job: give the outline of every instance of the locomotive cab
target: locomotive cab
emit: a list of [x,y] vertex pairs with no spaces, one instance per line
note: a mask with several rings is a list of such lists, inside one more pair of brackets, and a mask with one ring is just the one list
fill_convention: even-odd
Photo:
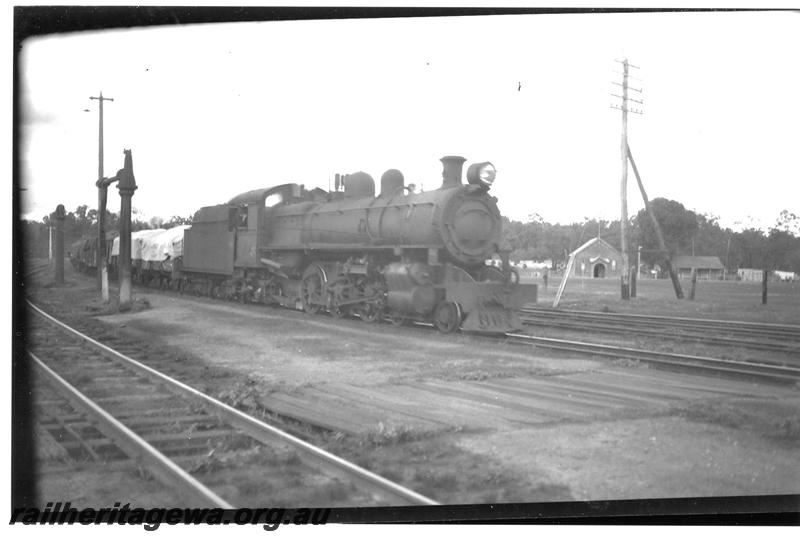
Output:
[[267,243],[272,232],[270,226],[270,217],[275,209],[283,205],[303,200],[305,191],[302,185],[289,183],[267,188],[249,191],[233,198],[227,203],[231,208],[231,229],[235,231],[235,255],[234,266],[238,268],[257,268],[262,266],[260,247]]

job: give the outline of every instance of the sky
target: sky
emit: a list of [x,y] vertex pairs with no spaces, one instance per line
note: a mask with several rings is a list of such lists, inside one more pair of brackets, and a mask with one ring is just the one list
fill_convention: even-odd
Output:
[[[800,14],[791,12],[717,13],[583,14],[268,22],[179,26],[52,35],[24,41],[20,58],[22,217],[40,220],[60,203],[70,211],[82,204],[97,206],[98,132],[98,93],[115,100],[104,104],[104,175],[111,176],[123,165],[123,149],[131,149],[137,185],[133,203],[140,219],[191,215],[202,206],[222,203],[244,191],[289,182],[327,189],[335,173],[368,172],[378,181],[385,169],[400,169],[408,182],[429,190],[441,186],[441,156],[462,155],[471,163],[490,160],[499,171],[492,191],[504,216],[523,221],[536,213],[549,223],[581,221],[586,217],[614,220],[620,217],[621,112],[610,107],[619,101],[621,58],[632,62],[630,86],[641,89],[643,115],[629,114],[628,141],[649,196],[671,198],[698,212],[716,216],[725,228],[771,227],[783,209],[800,214],[800,31]],[[628,211],[631,216],[643,207],[632,171],[628,176]],[[108,209],[119,212],[119,197],[115,187],[109,190]]]

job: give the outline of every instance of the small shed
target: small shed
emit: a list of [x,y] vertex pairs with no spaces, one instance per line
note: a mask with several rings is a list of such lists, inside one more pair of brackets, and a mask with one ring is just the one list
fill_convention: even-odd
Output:
[[574,263],[572,269],[572,276],[594,278],[616,277],[620,276],[622,264],[622,254],[608,243],[599,237],[595,237],[579,247],[570,254],[570,258],[574,258]]
[[724,267],[717,256],[676,256],[673,261],[673,265],[677,270],[679,278],[690,278],[694,268],[697,272],[697,278],[706,280],[723,278]]
[[762,281],[763,275],[763,270],[759,269],[745,268],[739,268],[737,271],[737,279],[744,281]]

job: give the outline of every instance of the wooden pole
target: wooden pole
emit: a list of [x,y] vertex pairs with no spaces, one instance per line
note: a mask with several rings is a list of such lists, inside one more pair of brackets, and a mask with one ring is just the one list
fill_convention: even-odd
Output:
[[629,160],[642,196],[646,211],[652,221],[659,245],[659,248],[663,255],[665,263],[675,291],[676,297],[681,300],[684,296],[677,274],[671,261],[670,255],[665,243],[659,223],[651,206],[636,165],[628,145],[627,150],[627,155]]
[[637,261],[636,274],[637,282],[640,277],[641,263],[641,246],[640,244],[637,248]]
[[575,255],[573,254],[569,256],[568,262],[554,300],[553,307],[557,308],[560,301],[562,295],[565,289],[569,276],[574,266]]
[[697,270],[696,268],[692,268],[691,275],[691,287],[690,291],[689,300],[695,300],[695,296],[697,279]]
[[768,273],[767,269],[763,269],[762,274],[762,304],[765,305],[767,304],[767,300],[768,286],[767,288],[768,280]]
[[620,188],[621,210],[620,225],[622,262],[621,277],[621,298],[627,301],[630,297],[630,277],[628,253],[627,238],[627,180],[628,158],[627,129],[628,80],[629,65],[627,59],[623,60],[623,83],[622,122],[621,156],[622,160],[622,172]]
[[105,263],[105,226],[107,195],[107,185],[101,187],[104,176],[104,162],[103,101],[113,101],[113,98],[104,98],[101,91],[98,97],[90,97],[90,99],[99,101],[98,151],[98,170],[97,185],[99,189],[98,194],[98,227],[97,266],[97,288],[103,292],[103,300],[108,301],[107,276],[107,269]]
[[725,267],[723,270],[723,280],[727,280],[726,276],[727,270],[729,267],[729,258],[730,248],[731,238],[730,235],[727,241],[726,256]]
[[107,197],[107,187],[116,179],[107,179],[103,178],[98,180],[96,184],[98,188],[98,239],[96,255],[97,259],[98,276],[99,288],[101,292],[103,302],[109,302],[108,278],[105,252],[106,244],[106,236],[104,224],[105,220]]
[[63,205],[59,204],[56,209],[54,214],[55,222],[55,285],[64,285],[64,233],[65,209]]

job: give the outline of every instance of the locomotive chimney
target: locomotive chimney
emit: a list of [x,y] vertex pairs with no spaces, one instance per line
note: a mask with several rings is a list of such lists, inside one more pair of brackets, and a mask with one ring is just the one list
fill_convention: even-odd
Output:
[[463,164],[466,160],[465,158],[458,156],[446,156],[441,159],[443,166],[443,181],[442,188],[448,188],[457,187],[462,185],[461,179],[462,175]]

